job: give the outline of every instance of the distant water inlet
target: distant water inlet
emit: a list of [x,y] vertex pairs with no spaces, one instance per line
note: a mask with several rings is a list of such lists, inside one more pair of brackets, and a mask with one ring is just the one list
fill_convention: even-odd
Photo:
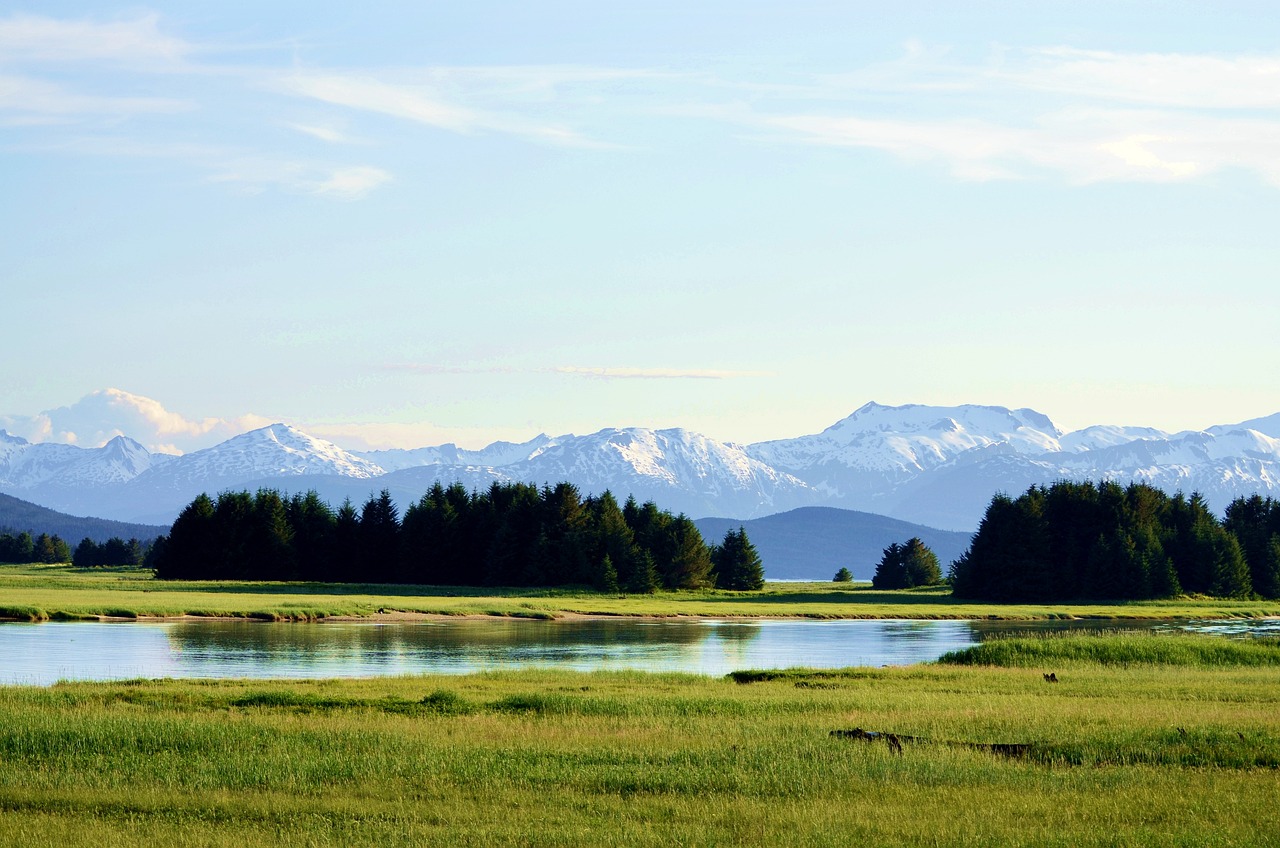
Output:
[[489,670],[546,667],[578,670],[621,669],[718,675],[745,668],[821,667],[904,665],[934,660],[947,651],[967,647],[997,633],[1013,630],[1112,629],[1116,623],[1024,623],[880,620],[801,621],[791,620],[683,620],[606,619],[549,621],[496,619],[387,622],[268,623],[240,621],[0,624],[0,684],[49,685],[60,680],[112,680],[138,678],[299,678],[364,677],[429,673],[458,674]]

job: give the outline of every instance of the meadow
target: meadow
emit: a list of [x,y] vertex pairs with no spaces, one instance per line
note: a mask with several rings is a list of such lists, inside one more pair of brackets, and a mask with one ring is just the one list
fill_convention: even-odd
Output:
[[954,601],[943,587],[879,592],[866,584],[808,583],[768,583],[763,591],[689,590],[638,595],[605,594],[585,589],[518,589],[370,584],[155,580],[149,570],[131,567],[78,569],[67,565],[0,565],[0,618],[23,621],[196,616],[247,618],[280,621],[401,614],[418,615],[492,615],[550,619],[573,615],[843,618],[979,619],[1036,620],[1081,618],[1124,619],[1245,618],[1280,615],[1280,602],[1201,598],[1115,603],[1004,604]]
[[[901,668],[743,673],[724,678],[634,673],[506,672],[466,676],[296,682],[137,681],[0,688],[0,845],[232,845],[282,843],[301,845],[721,845],[1275,845],[1280,827],[1280,645],[1266,640],[1224,654],[1220,637],[1115,635],[1012,640],[1003,655],[957,654],[938,664]],[[867,742],[831,733],[856,728],[895,733],[905,740],[898,754],[882,738]],[[1025,743],[1017,757],[981,745]]]

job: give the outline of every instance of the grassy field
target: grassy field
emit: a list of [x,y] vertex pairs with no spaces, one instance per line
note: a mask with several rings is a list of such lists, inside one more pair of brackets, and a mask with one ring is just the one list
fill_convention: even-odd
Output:
[[[1218,643],[1211,637],[1090,637],[1090,658],[1070,653],[1082,637],[1025,641],[1001,666],[949,665],[738,675],[739,680],[631,673],[537,672],[293,683],[160,681],[0,688],[0,845],[419,845],[857,845],[1276,845],[1280,826],[1280,664],[1254,664],[1198,646]],[[830,735],[856,727],[916,737],[895,754],[883,740],[868,742]],[[1027,743],[1023,756],[1010,757],[976,746],[982,743]],[[1280,653],[1270,642],[1256,647],[1269,657]]]
[[1149,619],[1255,617],[1280,614],[1280,602],[1188,599],[1101,604],[1004,605],[954,602],[945,590],[875,591],[866,586],[829,583],[771,583],[761,592],[700,591],[662,592],[651,595],[607,595],[585,590],[468,588],[419,586],[245,582],[156,581],[144,568],[78,569],[63,565],[0,566],[0,618],[30,620],[190,615],[257,618],[271,620],[306,620],[337,616],[372,616],[384,611],[423,614],[515,616],[549,618],[575,614],[660,616],[862,618],[1045,619],[1072,618]]

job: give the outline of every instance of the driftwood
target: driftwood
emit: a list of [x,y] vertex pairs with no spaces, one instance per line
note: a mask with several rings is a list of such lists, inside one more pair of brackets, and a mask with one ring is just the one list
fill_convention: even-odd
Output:
[[935,740],[922,737],[887,732],[866,730],[861,728],[831,730],[829,736],[850,739],[871,743],[885,740],[893,754],[902,755],[902,743],[915,744],[938,744],[984,751],[1011,758],[1021,758],[1026,756],[1033,747],[1033,743],[980,743],[946,740]]

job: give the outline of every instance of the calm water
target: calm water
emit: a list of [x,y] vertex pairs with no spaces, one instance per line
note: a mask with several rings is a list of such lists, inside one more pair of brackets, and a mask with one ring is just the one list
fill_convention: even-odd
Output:
[[[398,623],[290,623],[228,622],[0,624],[0,683],[48,685],[59,680],[102,680],[140,678],[311,678],[469,672],[528,667],[554,667],[578,670],[629,669],[722,675],[736,669],[757,668],[902,665],[933,660],[946,651],[970,646],[993,634],[1018,630],[1109,629],[1115,624],[1094,622],[840,621],[647,621],[630,619],[554,621],[489,619]],[[1280,632],[1280,622],[1203,622],[1189,627],[1233,633]]]

